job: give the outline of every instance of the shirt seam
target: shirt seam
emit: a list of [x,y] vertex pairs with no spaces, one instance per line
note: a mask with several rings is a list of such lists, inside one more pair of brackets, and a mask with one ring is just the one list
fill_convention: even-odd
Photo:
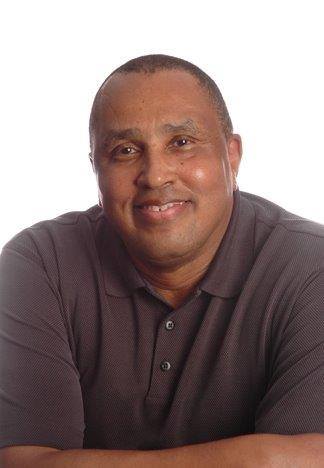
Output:
[[[301,234],[309,235],[315,237],[321,238],[323,239],[324,238],[324,234],[322,235],[314,233],[307,231],[303,231],[295,229],[290,228],[288,227],[284,224],[280,222],[275,222],[277,223],[271,224],[267,223],[267,222],[260,218],[256,215],[256,220],[264,224],[268,227],[270,228],[274,228],[275,226],[279,225],[286,229],[289,232],[293,232]],[[314,221],[308,220],[310,221],[307,221],[312,223]],[[323,227],[324,229],[324,224]]]

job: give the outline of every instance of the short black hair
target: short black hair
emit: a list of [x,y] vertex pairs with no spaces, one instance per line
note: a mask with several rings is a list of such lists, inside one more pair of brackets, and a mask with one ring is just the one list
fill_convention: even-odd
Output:
[[232,122],[226,105],[222,95],[218,87],[213,79],[197,66],[186,60],[171,56],[162,54],[151,54],[142,56],[132,59],[115,69],[105,80],[100,87],[95,97],[92,108],[90,118],[89,129],[91,138],[95,122],[95,116],[99,100],[101,95],[101,91],[110,77],[118,73],[122,74],[133,73],[141,73],[152,74],[158,71],[171,70],[183,70],[189,73],[196,78],[201,86],[206,89],[215,105],[219,120],[222,128],[225,134],[226,138],[233,132]]

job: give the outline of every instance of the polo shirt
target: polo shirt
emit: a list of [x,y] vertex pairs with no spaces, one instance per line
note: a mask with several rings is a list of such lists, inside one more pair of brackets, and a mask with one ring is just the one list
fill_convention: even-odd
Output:
[[176,310],[160,296],[135,268],[123,243],[98,205],[83,211],[66,213],[52,220],[43,221],[23,230],[5,245],[1,253],[0,414],[0,446],[19,445],[41,445],[65,449],[81,448],[153,450],[205,442],[252,433],[294,434],[315,432],[324,434],[324,226],[291,213],[262,197],[236,190],[230,222],[206,274],[193,292]]

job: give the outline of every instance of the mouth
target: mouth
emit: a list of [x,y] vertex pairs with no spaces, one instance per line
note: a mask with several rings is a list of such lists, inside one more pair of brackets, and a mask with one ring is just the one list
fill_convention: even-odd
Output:
[[142,205],[135,205],[135,212],[140,215],[142,219],[151,222],[156,222],[176,219],[179,216],[186,211],[191,203],[191,200],[184,200],[178,201],[167,202],[163,204],[153,203],[146,203]]
[[165,211],[170,208],[171,208],[176,205],[182,205],[185,203],[187,203],[187,201],[173,201],[175,202],[170,202],[163,204],[153,204],[137,205],[137,207],[144,210],[157,211]]

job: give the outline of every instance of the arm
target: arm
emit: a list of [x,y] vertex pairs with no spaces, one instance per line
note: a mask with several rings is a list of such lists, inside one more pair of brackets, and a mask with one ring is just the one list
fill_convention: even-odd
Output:
[[[273,468],[321,468],[324,463],[324,434],[304,434],[291,436],[271,434],[252,434],[217,441],[168,449],[143,451],[131,450],[88,450],[76,449],[68,450],[44,449],[42,453],[38,453],[33,447],[8,447],[6,454],[0,460],[4,468],[62,468],[129,468],[172,468],[186,468],[190,467],[201,468],[229,468],[233,467],[248,468]],[[33,452],[35,456],[28,456]]]
[[[2,401],[2,429],[2,446],[14,445],[0,450],[0,465],[9,468],[48,467],[67,467],[133,466],[178,466],[209,466],[213,467],[248,466],[275,466],[314,467],[323,465],[317,461],[324,459],[323,444],[323,405],[323,333],[322,296],[318,296],[318,291],[323,291],[323,275],[317,277],[315,283],[311,283],[300,300],[282,336],[274,377],[259,408],[256,421],[256,434],[170,449],[145,451],[129,450],[96,450],[70,449],[70,447],[82,447],[82,400],[77,373],[72,361],[56,299],[53,295],[53,288],[44,275],[37,258],[22,257],[18,252],[7,253],[3,257],[3,316],[1,323],[4,355],[13,357],[8,362],[1,360],[3,375],[14,375],[34,388],[17,387],[11,378],[1,380],[7,384],[4,393],[13,397],[9,407],[7,398]],[[30,379],[30,362],[26,353],[34,350],[37,346],[40,364],[46,361],[46,366],[57,374],[54,380],[33,372],[33,379]],[[28,331],[31,324],[38,330],[37,343],[32,335],[28,346],[20,347],[16,339],[6,339],[17,335],[17,327],[22,327],[18,335],[28,340]],[[57,396],[57,401],[39,411],[35,404],[34,394],[40,402],[47,402],[49,393]],[[35,299],[29,292],[34,290],[38,291],[38,300],[44,301],[41,316],[35,315]],[[18,303],[24,304],[25,308],[19,308],[19,316],[11,301],[19,293],[16,284],[20,284]],[[23,422],[15,405],[23,397],[25,419]],[[311,339],[303,340],[304,348],[300,347],[300,332]],[[62,414],[55,411],[66,402],[67,406]],[[302,435],[292,436],[269,434],[271,432]],[[65,429],[67,413],[74,418],[69,417],[69,427]],[[50,449],[59,446],[64,450]],[[308,365],[299,367],[306,360]],[[67,393],[62,399],[62,390]],[[63,386],[68,380],[69,386]],[[45,387],[50,383],[52,388]],[[10,256],[10,264],[6,266]]]
[[63,309],[60,303],[60,296],[56,286],[47,273],[30,237],[24,233],[4,247],[0,257],[0,416],[0,447],[19,445],[49,446],[62,449],[82,448],[84,424],[83,403],[78,371],[74,363],[64,322]]
[[255,413],[255,433],[300,434],[308,434],[313,433],[324,434],[324,270],[318,270],[309,276],[297,297],[289,315],[277,315],[273,321],[271,342],[270,373],[265,393],[258,406]]

